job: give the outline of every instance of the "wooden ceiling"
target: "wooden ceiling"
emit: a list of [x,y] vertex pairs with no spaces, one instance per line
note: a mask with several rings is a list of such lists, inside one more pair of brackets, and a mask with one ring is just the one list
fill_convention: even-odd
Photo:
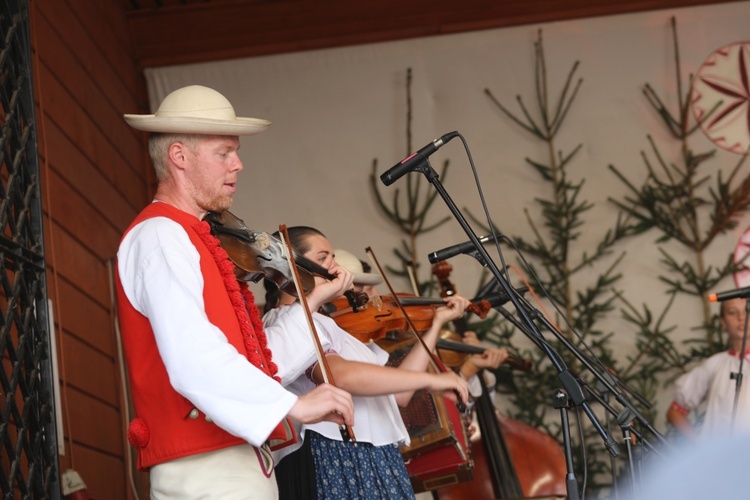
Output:
[[386,41],[468,31],[623,13],[729,2],[725,0],[465,0],[461,1],[425,0],[122,0],[131,30],[137,61],[141,68],[232,58],[256,56]]

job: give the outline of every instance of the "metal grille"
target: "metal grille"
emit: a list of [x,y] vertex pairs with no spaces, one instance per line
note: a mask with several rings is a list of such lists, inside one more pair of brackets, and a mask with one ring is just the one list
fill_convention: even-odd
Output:
[[38,159],[31,75],[31,55],[29,38],[28,5],[27,0],[4,0],[0,5],[0,106],[0,122],[2,126],[0,138],[0,266],[0,356],[2,363],[0,374],[0,463],[0,485],[5,498],[59,498],[58,468],[50,347]]

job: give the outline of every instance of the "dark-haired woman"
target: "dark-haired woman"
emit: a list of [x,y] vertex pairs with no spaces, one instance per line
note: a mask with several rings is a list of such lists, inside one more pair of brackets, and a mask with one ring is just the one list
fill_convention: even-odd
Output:
[[[317,278],[316,286],[307,298],[335,385],[353,394],[356,444],[343,442],[338,425],[315,424],[301,427],[299,434],[304,446],[287,458],[291,447],[283,450],[276,471],[281,497],[309,497],[313,488],[319,498],[414,498],[414,493],[398,446],[409,442],[409,437],[398,408],[407,404],[416,389],[450,393],[457,391],[465,403],[467,398],[467,383],[453,372],[434,374],[426,371],[430,356],[422,349],[413,349],[398,368],[385,367],[389,355],[374,343],[364,344],[338,327],[333,320],[316,312],[321,305],[340,296],[353,285],[352,273],[336,264],[332,246],[322,233],[312,228],[299,226],[289,228],[290,240],[296,252],[326,268],[336,278],[330,281]],[[266,297],[266,311],[264,325],[283,385],[296,394],[307,393],[323,381],[303,309],[294,297],[271,289]],[[443,324],[461,316],[469,303],[464,297],[446,298],[446,305],[437,308],[432,326],[423,336],[427,345],[433,347]]]

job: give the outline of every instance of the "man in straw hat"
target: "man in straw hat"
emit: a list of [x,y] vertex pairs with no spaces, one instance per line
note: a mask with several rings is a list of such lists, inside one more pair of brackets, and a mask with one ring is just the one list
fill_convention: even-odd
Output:
[[117,286],[120,320],[136,417],[130,425],[127,438],[138,450],[138,468],[150,471],[152,498],[276,498],[277,492],[267,441],[288,439],[287,416],[306,424],[325,420],[353,425],[353,409],[350,394],[325,384],[304,396],[297,397],[281,387],[251,291],[234,277],[233,266],[202,218],[208,211],[219,212],[230,208],[242,164],[238,156],[239,136],[258,134],[270,124],[266,120],[238,117],[226,97],[204,86],[188,86],[170,93],[153,115],[125,115],[125,120],[135,129],[150,132],[149,150],[159,181],[154,201],[139,214],[125,233],[118,251]]

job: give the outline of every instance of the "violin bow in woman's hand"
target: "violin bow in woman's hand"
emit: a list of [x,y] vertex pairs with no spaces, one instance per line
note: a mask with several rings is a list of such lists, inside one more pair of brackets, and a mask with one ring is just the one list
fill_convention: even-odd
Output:
[[[321,344],[319,339],[312,315],[309,309],[306,296],[300,285],[299,275],[294,258],[294,252],[290,240],[286,225],[279,225],[279,233],[290,264],[295,285],[297,288],[298,296],[305,314],[316,351],[316,355],[320,366],[324,382],[329,384],[335,387],[335,382],[331,373]],[[357,442],[352,429],[348,424],[341,424],[340,429],[341,435],[344,442]]]

